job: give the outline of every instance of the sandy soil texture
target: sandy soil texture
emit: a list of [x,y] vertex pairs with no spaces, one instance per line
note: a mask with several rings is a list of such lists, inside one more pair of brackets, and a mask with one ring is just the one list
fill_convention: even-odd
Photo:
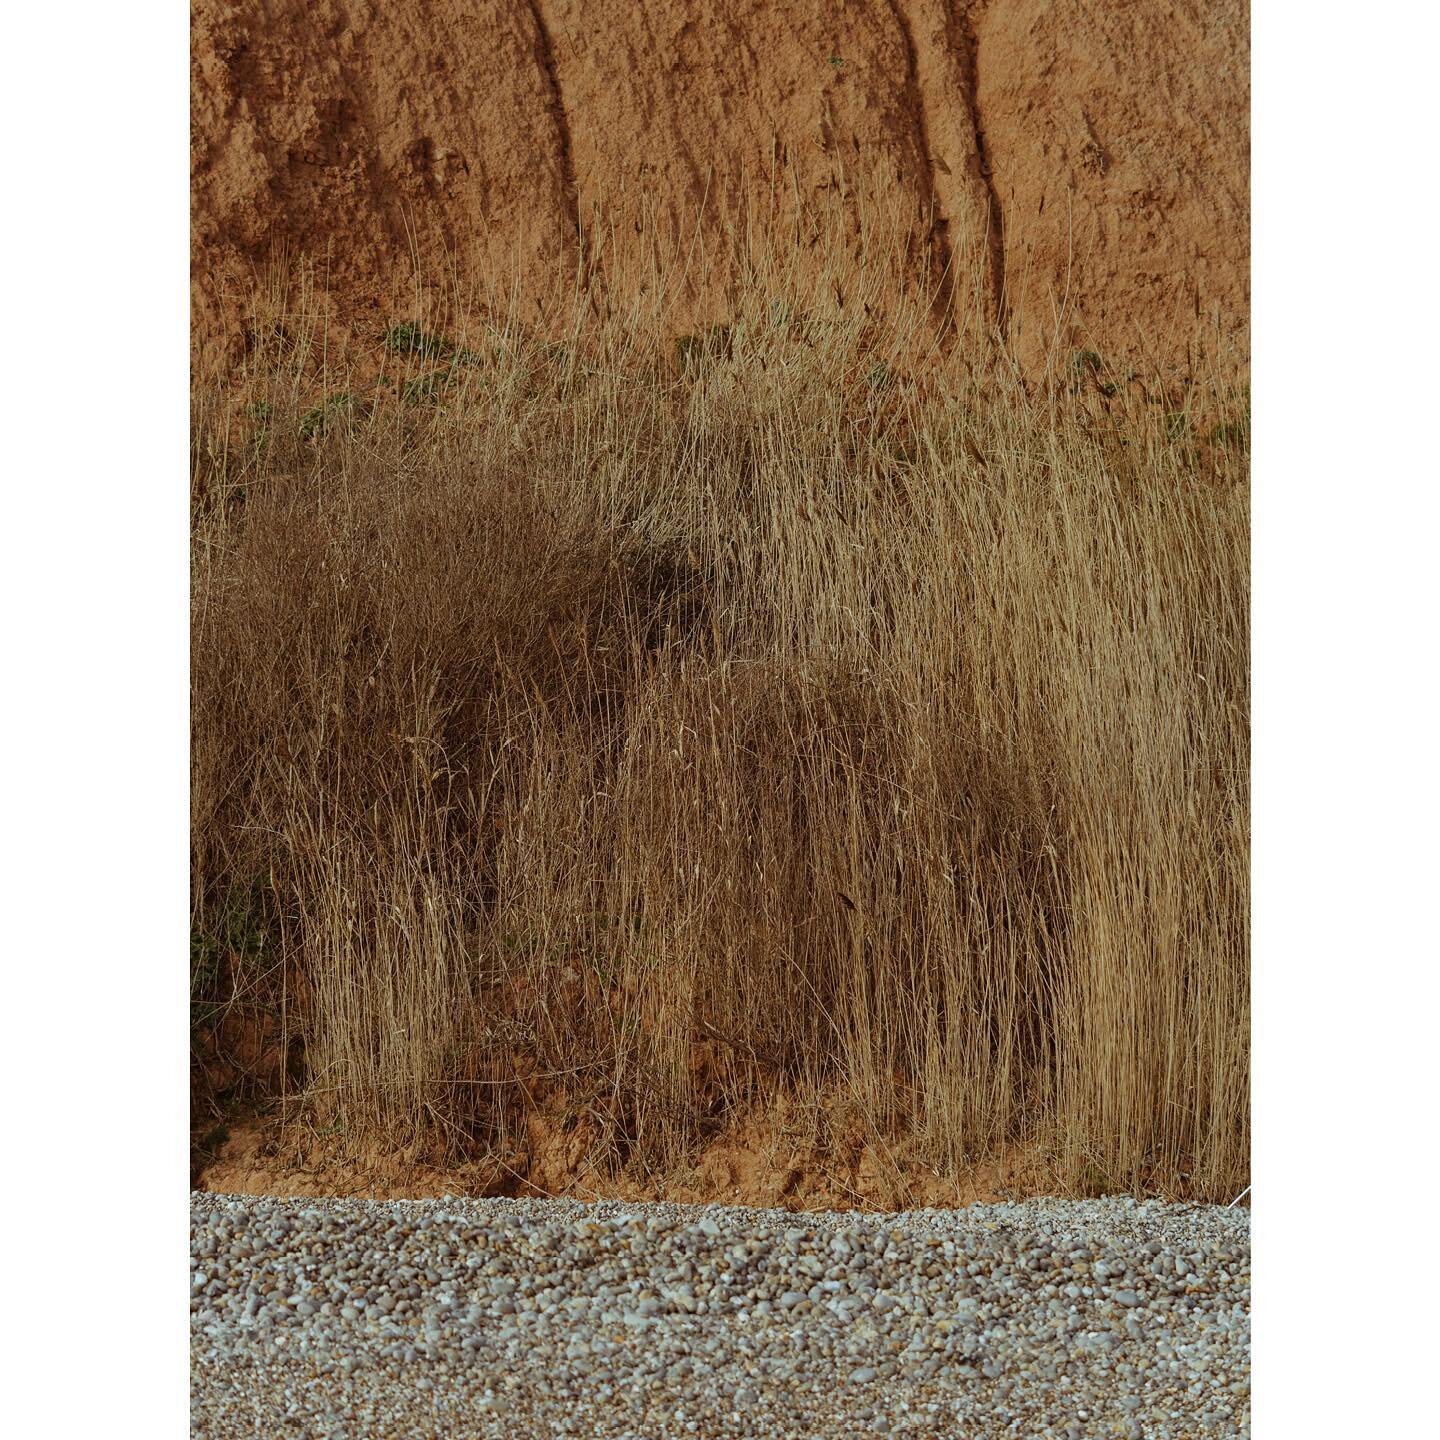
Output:
[[[678,0],[640,7],[625,0],[420,0],[398,7],[361,0],[195,0],[192,11],[192,267],[197,361],[232,359],[242,336],[246,298],[277,255],[314,258],[344,320],[364,333],[405,307],[415,271],[468,283],[495,269],[519,275],[527,299],[540,300],[573,273],[585,233],[586,262],[622,267],[652,233],[687,230],[703,210],[705,234],[718,236],[745,205],[769,206],[777,173],[801,201],[867,207],[904,218],[985,292],[975,296],[1028,374],[1083,344],[1117,364],[1186,366],[1201,335],[1244,349],[1248,302],[1248,11],[1242,0],[1180,0],[1073,7],[1028,0],[790,0]],[[712,318],[724,313],[723,278],[700,264],[689,304]],[[894,281],[929,263],[918,239]]]

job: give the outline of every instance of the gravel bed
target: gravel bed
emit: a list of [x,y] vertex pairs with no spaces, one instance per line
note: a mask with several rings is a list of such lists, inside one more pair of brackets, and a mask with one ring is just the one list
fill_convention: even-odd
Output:
[[772,1211],[713,1206],[488,1200],[380,1201],[252,1198],[195,1193],[191,1202],[192,1435],[199,1440],[281,1436],[408,1440],[571,1436],[599,1440],[750,1436],[794,1440],[877,1435],[1178,1440],[1249,1435],[1249,1211],[1106,1198],[1098,1201],[1042,1200],[894,1214]]

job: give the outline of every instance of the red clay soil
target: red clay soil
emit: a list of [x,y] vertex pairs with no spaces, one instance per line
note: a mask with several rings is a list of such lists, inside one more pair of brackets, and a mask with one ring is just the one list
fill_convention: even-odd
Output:
[[277,1117],[236,1123],[195,1140],[193,1188],[223,1193],[281,1195],[362,1195],[377,1198],[426,1198],[446,1195],[674,1201],[806,1210],[822,1209],[895,1210],[951,1206],[1056,1193],[1058,1182],[1039,1150],[1015,1147],[998,1158],[944,1179],[910,1151],[913,1147],[855,1133],[843,1135],[823,1150],[805,1136],[782,1106],[734,1122],[685,1163],[662,1173],[617,1172],[585,1120],[542,1106],[526,1114],[524,1135],[504,1153],[490,1150],[472,1160],[454,1164],[418,1145],[396,1150],[348,1146],[301,1123],[282,1128]]
[[[944,1178],[919,1154],[913,1137],[885,1137],[870,1131],[844,1106],[812,1096],[808,1105],[774,1087],[775,1099],[729,1117],[685,1157],[658,1171],[622,1163],[582,1098],[524,1080],[525,1063],[514,1056],[506,1063],[526,1098],[520,1123],[508,1138],[457,1161],[438,1142],[393,1146],[348,1143],[341,1127],[321,1119],[303,1099],[285,1104],[277,1098],[286,1088],[278,1024],[268,1010],[235,1006],[198,1036],[192,1054],[204,1070],[198,1095],[269,1095],[258,1108],[240,1101],[223,1123],[205,1100],[192,1105],[192,1187],[226,1193],[293,1195],[366,1195],[384,1198],[419,1198],[458,1195],[713,1202],[780,1208],[898,1210],[1055,1193],[1059,1181],[1040,1146],[1011,1145],[992,1158]],[[713,1063],[713,1048],[697,1045],[698,1071]],[[813,1110],[825,1111],[819,1142]],[[292,1090],[302,1075],[290,1074]]]
[[[1199,342],[1244,358],[1248,322],[1249,16],[1243,0],[1116,0],[1107,4],[1055,5],[1046,0],[675,0],[642,6],[631,0],[415,0],[385,6],[359,0],[192,0],[192,270],[195,358],[202,368],[237,356],[250,294],[276,261],[312,257],[339,313],[365,333],[407,313],[416,273],[469,285],[489,273],[518,274],[525,298],[539,302],[572,278],[584,230],[593,257],[597,235],[692,229],[703,205],[707,234],[749,205],[766,206],[777,171],[804,202],[880,206],[958,257],[957,273],[983,276],[982,304],[1028,375],[1088,347],[1116,366],[1187,368]],[[694,306],[713,314],[724,302],[701,279]],[[614,244],[594,264],[627,264]]]

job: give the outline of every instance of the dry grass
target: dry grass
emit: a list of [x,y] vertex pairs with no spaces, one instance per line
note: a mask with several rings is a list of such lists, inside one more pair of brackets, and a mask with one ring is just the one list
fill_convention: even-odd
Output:
[[726,329],[676,345],[661,305],[578,289],[545,343],[500,307],[453,334],[461,355],[394,354],[361,402],[316,403],[342,386],[317,375],[320,329],[301,314],[250,367],[248,420],[214,396],[197,395],[194,524],[193,854],[196,932],[212,934],[237,895],[264,894],[253,921],[278,964],[266,993],[303,1056],[304,1105],[359,1134],[441,1133],[459,1148],[497,1143],[541,1081],[599,1119],[617,1164],[674,1165],[714,1119],[783,1088],[845,1107],[877,1135],[910,1137],[943,1169],[1023,1139],[1048,1146],[1063,1183],[1080,1190],[1150,1184],[1226,1199],[1248,1181],[1247,493],[1243,457],[1195,438],[1228,402],[1213,384],[1181,403],[1120,380],[1112,397],[1058,383],[1034,394],[970,343],[931,353],[924,303],[870,320],[864,273],[804,279],[761,267],[736,287]]

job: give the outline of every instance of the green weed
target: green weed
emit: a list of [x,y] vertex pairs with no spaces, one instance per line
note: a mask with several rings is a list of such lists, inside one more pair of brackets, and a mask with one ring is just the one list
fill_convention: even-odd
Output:
[[219,1151],[230,1140],[230,1132],[224,1124],[218,1124],[206,1132],[200,1139],[198,1143],[198,1149],[210,1156],[218,1155]]
[[269,877],[256,877],[247,888],[230,891],[211,924],[192,927],[190,943],[190,1001],[192,1030],[215,1022],[224,1007],[227,960],[230,966],[229,986],[232,990],[246,974],[258,972],[272,945],[271,934],[273,906]]
[[433,405],[438,404],[444,391],[455,382],[454,368],[433,371],[406,381],[401,386],[401,398],[407,405]]
[[431,359],[438,359],[453,354],[456,348],[452,342],[442,337],[425,332],[417,324],[406,322],[393,325],[383,334],[382,343],[392,353],[409,356],[416,355]]
[[307,440],[317,439],[327,434],[338,424],[343,423],[347,428],[362,404],[354,395],[347,392],[340,392],[328,397],[320,404],[310,409],[301,417],[299,431],[301,438]]

